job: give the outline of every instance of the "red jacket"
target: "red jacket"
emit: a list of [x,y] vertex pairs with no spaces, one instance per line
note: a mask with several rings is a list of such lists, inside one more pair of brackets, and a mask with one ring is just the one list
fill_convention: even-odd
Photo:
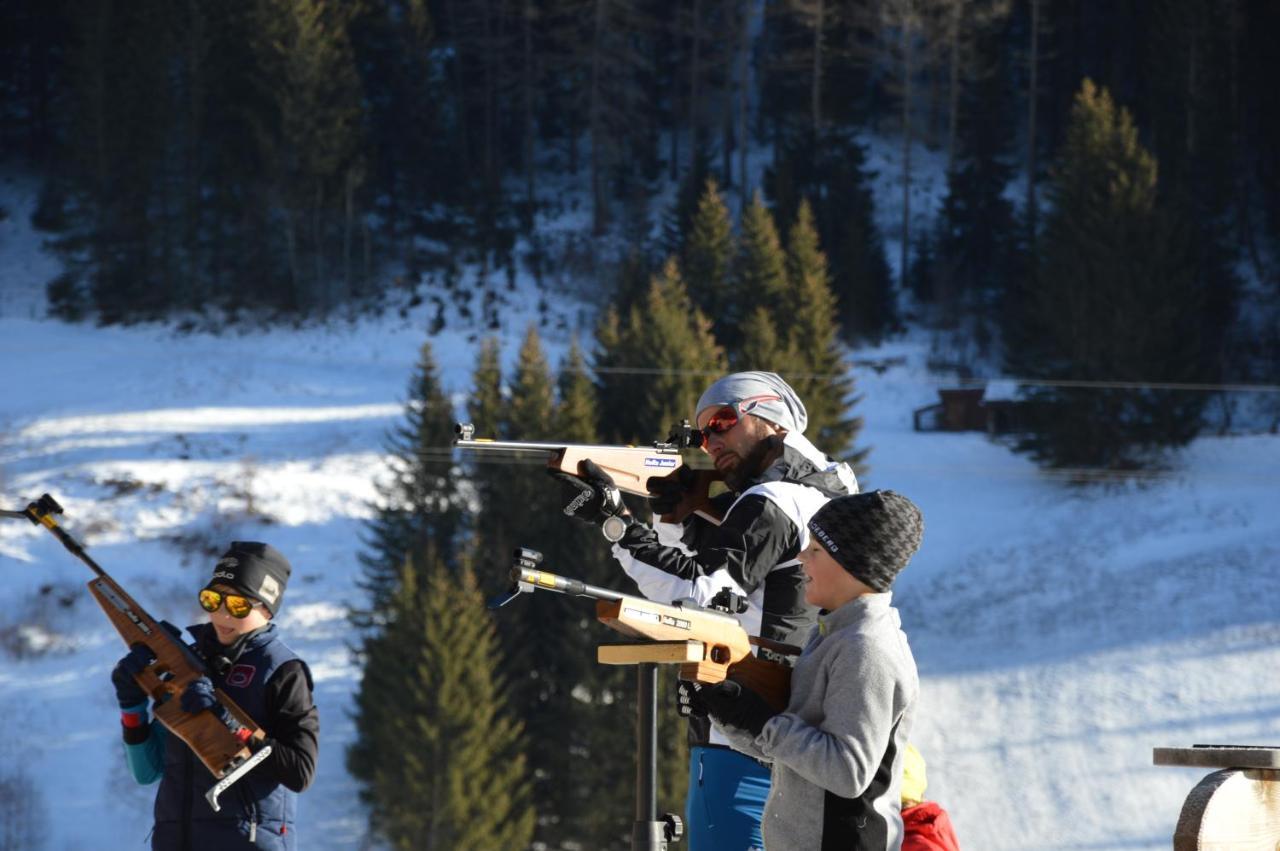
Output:
[[958,840],[947,812],[937,802],[927,801],[918,805],[902,810],[901,814],[905,829],[902,847],[902,851],[959,851]]

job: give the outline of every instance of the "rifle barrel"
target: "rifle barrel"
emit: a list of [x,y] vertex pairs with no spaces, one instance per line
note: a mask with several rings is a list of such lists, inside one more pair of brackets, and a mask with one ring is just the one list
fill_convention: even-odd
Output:
[[541,570],[515,566],[511,573],[513,581],[534,585],[540,588],[557,591],[573,596],[612,601],[619,601],[625,596],[619,592],[586,583]]
[[[453,445],[463,448],[487,450],[497,450],[523,452],[536,452],[554,454],[562,452],[572,444],[562,443],[494,440],[483,438],[472,438],[458,437]],[[679,449],[665,446],[657,447],[645,447],[625,445],[594,445],[590,448],[597,450],[625,450],[646,454],[663,454],[680,455]]]

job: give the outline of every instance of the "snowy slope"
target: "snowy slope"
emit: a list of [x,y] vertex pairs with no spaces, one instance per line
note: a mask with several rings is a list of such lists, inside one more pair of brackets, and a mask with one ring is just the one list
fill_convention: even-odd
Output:
[[[1075,488],[1040,474],[1024,459],[976,434],[919,434],[911,431],[911,410],[934,401],[937,383],[923,368],[927,342],[909,336],[857,357],[906,359],[882,373],[859,372],[864,443],[874,446],[864,487],[892,487],[916,499],[927,517],[925,547],[901,579],[897,598],[921,668],[923,695],[915,740],[930,763],[931,795],[949,806],[967,850],[1166,848],[1183,797],[1202,772],[1150,766],[1152,747],[1200,742],[1280,743],[1279,620],[1272,603],[1280,589],[1280,441],[1265,437],[1201,438],[1184,454],[1179,470],[1139,485]],[[200,620],[193,591],[207,574],[210,550],[233,538],[270,539],[296,566],[281,620],[292,645],[313,665],[323,724],[319,775],[300,803],[305,848],[358,848],[365,821],[342,756],[354,733],[348,712],[358,676],[346,649],[345,606],[354,597],[361,527],[381,464],[382,435],[397,419],[429,312],[349,324],[213,336],[156,326],[103,329],[41,319],[38,290],[56,266],[40,251],[21,211],[30,187],[1,183],[12,216],[0,225],[0,503],[10,509],[48,490],[64,503],[68,528],[91,544],[94,556],[157,614],[179,622]],[[124,648],[83,588],[89,572],[39,529],[8,520],[0,525],[0,568],[10,604],[0,607],[0,718],[21,719],[21,734],[0,737],[0,779],[20,772],[37,792],[28,813],[57,849],[138,848],[148,832],[152,788],[136,788],[123,769],[108,671]],[[465,392],[474,358],[474,333],[452,326],[432,342],[450,392]],[[531,293],[503,316],[510,359],[534,307]],[[619,789],[618,819],[630,819],[630,791]],[[552,339],[554,363],[567,341]]]

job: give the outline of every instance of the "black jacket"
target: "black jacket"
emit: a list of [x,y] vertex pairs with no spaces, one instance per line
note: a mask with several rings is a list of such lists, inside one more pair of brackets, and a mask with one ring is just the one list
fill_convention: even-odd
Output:
[[[726,510],[719,526],[695,515],[684,521],[679,546],[661,541],[655,527],[632,523],[613,552],[646,596],[666,602],[679,596],[690,596],[705,605],[716,589],[707,585],[707,578],[724,569],[758,610],[741,618],[749,631],[754,631],[753,620],[758,617],[758,634],[765,639],[801,646],[816,621],[817,609],[805,603],[803,572],[796,558],[808,539],[807,520],[829,499],[858,490],[852,469],[825,456],[801,435],[787,434],[779,457],[739,491],[720,497]],[[706,744],[709,725],[695,725],[691,732],[692,744]],[[794,657],[776,656],[761,649],[760,655],[794,663]],[[679,582],[664,582],[654,578],[656,573]]]

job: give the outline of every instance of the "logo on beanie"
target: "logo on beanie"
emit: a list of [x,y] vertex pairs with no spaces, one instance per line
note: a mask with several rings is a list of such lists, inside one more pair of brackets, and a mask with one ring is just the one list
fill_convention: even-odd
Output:
[[836,543],[826,531],[815,523],[811,521],[809,527],[812,532],[829,552],[834,553],[839,552],[839,547]]
[[211,579],[223,579],[231,581],[235,581],[237,577],[234,573],[227,571],[219,570],[215,570]]
[[278,600],[281,590],[278,581],[273,577],[267,574],[263,579],[257,593],[258,597],[268,603],[274,604]]

